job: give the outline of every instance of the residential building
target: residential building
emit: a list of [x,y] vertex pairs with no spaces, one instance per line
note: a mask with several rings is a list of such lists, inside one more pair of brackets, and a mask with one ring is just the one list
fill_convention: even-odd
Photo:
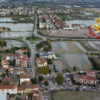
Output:
[[6,56],[6,60],[11,61],[15,60],[15,59],[21,55],[17,54],[9,54]]
[[49,64],[47,64],[47,60],[45,59],[37,58],[37,66],[41,68],[44,67],[45,67]]
[[1,61],[1,64],[4,69],[8,69],[9,67],[9,62],[8,61],[4,59],[4,60]]
[[2,84],[15,84],[14,78],[12,77],[6,77],[2,80]]
[[3,92],[10,94],[17,94],[17,87],[14,85],[0,85],[0,93]]
[[33,85],[29,83],[27,84],[23,84],[19,87],[18,88],[18,93],[22,93],[20,94],[27,93],[33,93],[35,91],[40,91],[40,88],[38,84]]
[[86,75],[83,75],[75,74],[74,77],[75,82],[77,83],[89,85],[95,85],[99,82],[98,81],[96,78],[96,72],[92,71],[88,71],[87,73],[86,71]]
[[27,54],[21,54],[20,56],[16,58],[16,66],[18,66],[22,68],[27,68],[28,66],[28,58]]
[[32,100],[42,100],[39,92],[34,92],[32,96]]
[[30,78],[29,74],[20,74],[20,84],[22,84],[24,82],[30,82]]
[[19,49],[14,52],[18,54],[26,53],[29,51],[26,49]]
[[52,52],[40,52],[40,58],[53,59],[55,58],[55,54]]

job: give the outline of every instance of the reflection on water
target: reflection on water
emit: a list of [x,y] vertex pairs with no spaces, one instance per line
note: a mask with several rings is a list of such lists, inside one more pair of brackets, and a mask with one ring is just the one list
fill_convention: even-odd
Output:
[[4,17],[6,18],[0,18],[0,22],[12,22],[14,21],[10,18]]
[[7,48],[11,48],[12,46],[15,47],[22,47],[23,45],[23,43],[15,40],[6,40],[7,42]]
[[33,24],[29,23],[25,24],[26,23],[20,23],[16,24],[12,23],[0,23],[0,27],[7,27],[11,29],[11,31],[32,31],[33,27]]
[[3,38],[16,38],[25,36],[31,33],[29,32],[4,32],[0,34],[0,37]]

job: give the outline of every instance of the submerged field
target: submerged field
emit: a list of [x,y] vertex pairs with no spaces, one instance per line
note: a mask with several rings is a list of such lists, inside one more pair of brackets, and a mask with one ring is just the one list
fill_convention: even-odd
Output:
[[88,92],[78,92],[74,91],[76,92],[71,91],[67,92],[68,91],[63,91],[59,92],[55,92],[52,97],[53,99],[51,100],[100,100],[100,93]]
[[83,53],[83,51],[75,42],[69,41],[65,42],[61,41],[62,42],[52,42],[52,51],[55,52],[62,54],[63,52],[63,54],[70,53],[68,54],[73,53],[79,53],[77,54]]

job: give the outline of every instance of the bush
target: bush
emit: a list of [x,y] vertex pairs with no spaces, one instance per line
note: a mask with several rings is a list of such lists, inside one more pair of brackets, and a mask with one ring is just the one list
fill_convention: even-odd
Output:
[[48,86],[49,84],[48,80],[47,82],[46,80],[44,83],[44,86]]
[[32,84],[37,84],[37,79],[35,78],[33,78],[30,80]]
[[51,72],[49,67],[47,66],[43,68],[40,68],[38,69],[39,73],[44,74],[45,74],[45,75],[50,73]]
[[58,74],[58,76],[56,77],[56,81],[60,86],[64,81],[64,79],[63,74]]
[[39,76],[39,78],[38,78],[40,82],[43,81],[44,77],[43,76]]

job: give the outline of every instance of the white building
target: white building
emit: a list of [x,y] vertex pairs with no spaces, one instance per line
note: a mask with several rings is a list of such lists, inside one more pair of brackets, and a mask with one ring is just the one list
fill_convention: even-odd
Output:
[[[17,94],[17,87],[14,85],[0,85],[0,93],[4,92],[10,94]],[[1,98],[0,100],[2,100]]]
[[22,84],[24,82],[30,82],[30,78],[28,74],[21,74],[20,77],[20,84]]

